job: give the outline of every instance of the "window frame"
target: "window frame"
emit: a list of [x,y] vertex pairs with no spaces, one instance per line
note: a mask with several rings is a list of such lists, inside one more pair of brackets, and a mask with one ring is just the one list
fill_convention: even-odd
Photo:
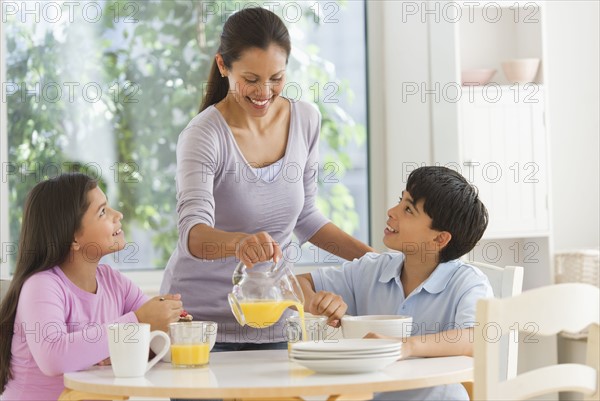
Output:
[[[368,217],[370,243],[377,249],[384,249],[380,233],[383,231],[385,220],[382,216],[382,210],[386,211],[386,188],[385,159],[381,157],[385,152],[385,148],[384,99],[380,96],[383,86],[381,77],[385,75],[385,71],[382,58],[385,53],[383,38],[384,30],[380,23],[382,19],[382,9],[365,0],[365,13],[367,93],[367,141],[368,163],[367,167],[369,199]],[[3,175],[0,184],[0,269],[0,278],[5,279],[10,278],[8,264],[4,257],[6,246],[10,241],[9,235],[8,208],[8,182]],[[142,269],[122,272],[149,294],[157,293],[164,270],[160,269]],[[5,102],[0,102],[0,165],[4,176],[5,167],[8,162],[8,147],[7,106]],[[0,23],[0,82],[6,82],[6,46],[4,25]],[[313,271],[318,265],[307,265],[296,268],[299,273]]]
[[[8,181],[5,176],[5,172],[8,164],[8,142],[7,119],[7,106],[4,101],[0,101],[0,171],[2,175],[0,182],[0,279],[9,279],[9,266],[5,258],[5,250],[10,241],[9,235],[8,208]],[[3,88],[6,81],[6,55],[7,55],[4,24],[0,23],[0,83]],[[2,89],[2,95],[4,98],[4,89]]]

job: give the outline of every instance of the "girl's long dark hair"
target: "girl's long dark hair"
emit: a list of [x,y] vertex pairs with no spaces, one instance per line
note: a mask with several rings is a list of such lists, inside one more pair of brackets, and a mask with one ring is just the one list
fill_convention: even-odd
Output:
[[25,203],[15,271],[8,290],[0,306],[0,394],[4,391],[6,385],[13,375],[10,369],[12,343],[16,312],[21,290],[26,280],[34,274],[51,268],[64,262],[70,254],[70,249],[75,234],[80,227],[83,216],[89,205],[87,194],[97,186],[97,182],[84,173],[64,174],[52,179],[38,183],[29,193]]
[[[291,44],[288,30],[280,18],[272,12],[263,8],[256,7],[241,10],[231,15],[224,24],[220,45],[217,51],[222,56],[225,66],[230,70],[232,63],[240,58],[242,53],[251,48],[267,49],[271,44],[275,44],[284,49],[288,58],[291,51]],[[216,60],[213,60],[208,80],[206,93],[201,106],[200,112],[225,98],[229,90],[229,83],[227,78],[221,76]]]

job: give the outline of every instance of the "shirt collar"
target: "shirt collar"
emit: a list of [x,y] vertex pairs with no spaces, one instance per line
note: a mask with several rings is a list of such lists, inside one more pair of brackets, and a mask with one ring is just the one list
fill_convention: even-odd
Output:
[[392,280],[392,279],[399,278],[404,261],[405,257],[403,253],[398,253],[394,255],[394,263],[387,263],[384,268],[381,272],[378,281],[382,283],[386,283]]
[[[420,287],[430,293],[435,294],[442,292],[447,286],[452,277],[461,264],[459,260],[453,260],[448,262],[440,263],[437,267],[427,279]],[[396,278],[399,278],[403,265],[405,259],[403,254],[399,254],[402,255],[397,259],[397,263],[390,263],[382,270],[378,281],[382,283],[386,283]]]
[[440,263],[437,267],[423,284],[423,289],[432,294],[436,294],[442,292],[447,286],[452,277],[461,264],[459,260],[452,260],[448,262]]

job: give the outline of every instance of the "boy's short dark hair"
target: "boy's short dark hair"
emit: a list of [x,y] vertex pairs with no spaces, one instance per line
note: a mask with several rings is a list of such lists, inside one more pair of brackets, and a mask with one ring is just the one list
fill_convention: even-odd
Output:
[[455,171],[445,167],[437,166],[425,166],[412,171],[408,178],[406,189],[410,194],[414,202],[424,199],[424,210],[432,219],[432,229],[451,233],[452,237],[450,241],[440,252],[440,262],[445,262],[458,258],[472,250],[481,238],[488,224],[488,212],[478,196],[478,190],[461,175]]

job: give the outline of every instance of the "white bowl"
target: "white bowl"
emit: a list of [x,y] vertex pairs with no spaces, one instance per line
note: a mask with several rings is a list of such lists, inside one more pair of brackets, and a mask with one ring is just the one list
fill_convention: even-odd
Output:
[[514,83],[526,83],[533,82],[537,74],[540,62],[540,59],[536,58],[527,58],[523,59],[516,59],[507,61],[502,63],[502,67],[504,74],[509,82]]
[[[209,342],[209,351],[211,351],[215,344],[217,336],[217,330],[218,326],[216,322],[206,321],[193,321],[204,323],[204,327],[203,334]],[[151,350],[155,353],[163,348],[164,344],[164,339],[157,336],[151,341],[150,346]],[[167,362],[171,362],[171,354],[170,349],[161,360]]]
[[497,69],[468,69],[461,72],[461,77],[462,85],[470,86],[485,85],[490,82],[490,81],[495,74]]
[[403,338],[410,336],[412,329],[412,317],[403,315],[375,315],[353,316],[346,315],[342,317],[341,323],[342,331],[344,338],[362,338],[370,332],[392,337]]

